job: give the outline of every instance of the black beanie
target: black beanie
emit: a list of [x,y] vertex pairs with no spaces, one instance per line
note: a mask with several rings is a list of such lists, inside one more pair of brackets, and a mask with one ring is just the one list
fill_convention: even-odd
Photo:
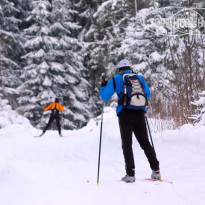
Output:
[[59,99],[57,98],[55,98],[55,102],[59,102]]

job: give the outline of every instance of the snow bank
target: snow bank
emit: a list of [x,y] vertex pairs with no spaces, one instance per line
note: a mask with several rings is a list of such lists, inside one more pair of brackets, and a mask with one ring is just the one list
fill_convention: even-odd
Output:
[[31,126],[29,120],[26,118],[18,114],[16,111],[12,110],[11,106],[8,104],[8,100],[5,99],[5,100],[0,99],[0,129],[8,126],[14,124],[20,124],[24,125],[26,124]]
[[[149,115],[148,122],[150,127],[151,133],[153,139],[157,144],[164,143],[171,145],[175,145],[184,147],[189,149],[200,150],[204,150],[205,144],[205,126],[202,125],[194,126],[190,124],[186,124],[174,130],[168,128],[173,128],[172,127],[173,122],[167,120],[153,119]],[[118,118],[116,115],[115,108],[110,107],[106,107],[104,111],[103,122],[103,136],[105,140],[113,142],[121,148],[120,139],[120,135],[118,122]],[[99,128],[101,119],[101,116],[96,117],[98,118],[90,120],[87,126],[82,129],[82,131],[96,132],[94,131]],[[167,128],[166,130],[163,129]]]
[[170,145],[179,144],[183,145],[183,147],[189,147],[190,149],[194,149],[200,151],[200,150],[204,150],[205,144],[205,126],[195,126],[188,124],[186,124],[175,130],[167,130],[160,133],[155,133],[154,135],[157,140],[169,143]]

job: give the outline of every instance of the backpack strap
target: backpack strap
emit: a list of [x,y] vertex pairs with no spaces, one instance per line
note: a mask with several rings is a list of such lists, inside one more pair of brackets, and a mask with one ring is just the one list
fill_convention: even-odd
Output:
[[116,89],[116,82],[114,77],[112,77],[113,83],[114,92]]

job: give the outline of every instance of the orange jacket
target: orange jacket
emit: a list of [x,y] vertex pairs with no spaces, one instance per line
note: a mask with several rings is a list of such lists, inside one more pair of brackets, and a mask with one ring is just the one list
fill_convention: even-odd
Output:
[[61,111],[62,112],[64,112],[65,111],[62,105],[59,103],[53,102],[55,103],[52,103],[47,107],[43,110],[45,111],[50,110],[56,109],[55,108]]

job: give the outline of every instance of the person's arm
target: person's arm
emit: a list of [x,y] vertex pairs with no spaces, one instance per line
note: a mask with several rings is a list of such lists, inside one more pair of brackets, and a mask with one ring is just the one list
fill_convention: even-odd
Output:
[[60,104],[59,105],[59,110],[60,108],[61,112],[64,112],[65,111],[64,107]]
[[111,78],[107,84],[106,86],[102,86],[100,89],[100,95],[103,101],[107,101],[111,98],[115,91],[114,92],[113,83],[113,79]]
[[52,105],[51,103],[49,106],[44,109],[44,111],[50,110]]

